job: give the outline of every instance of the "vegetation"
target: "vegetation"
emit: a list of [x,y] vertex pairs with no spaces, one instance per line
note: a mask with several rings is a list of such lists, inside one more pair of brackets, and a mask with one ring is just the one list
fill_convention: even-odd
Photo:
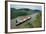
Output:
[[33,28],[33,25],[29,23],[28,23],[24,25],[24,28]]
[[42,21],[42,17],[41,19],[42,16],[40,12],[36,17],[36,20],[32,21],[34,22],[32,23],[35,28],[40,27],[41,27]]
[[34,10],[26,8],[17,9],[13,8],[11,8],[11,19],[13,19],[19,16],[24,16],[33,14],[37,12],[40,12],[40,10]]
[[23,10],[17,9],[12,8],[11,11],[11,19],[13,19],[19,16],[25,16],[29,14],[27,12],[23,12]]
[[24,28],[36,28],[41,27],[42,21],[41,22],[42,17],[41,19],[41,13],[39,13],[36,17],[36,21],[35,19],[32,23],[30,22],[24,25]]
[[[41,18],[43,16],[41,15],[41,11],[40,10],[32,10],[33,9],[21,8],[21,9],[15,9],[15,8],[11,8],[11,19],[13,19],[20,16],[27,16],[27,15],[30,15],[35,13],[38,12],[39,14],[36,16],[36,20],[33,21],[33,22],[31,23],[31,21],[29,23],[28,22],[26,22],[27,24],[23,24],[23,25],[21,25],[22,28],[37,28],[37,27],[41,27],[42,21],[41,20],[43,19]],[[30,24],[31,23],[31,24]],[[20,26],[19,26],[20,27]],[[23,27],[22,26],[23,26]]]

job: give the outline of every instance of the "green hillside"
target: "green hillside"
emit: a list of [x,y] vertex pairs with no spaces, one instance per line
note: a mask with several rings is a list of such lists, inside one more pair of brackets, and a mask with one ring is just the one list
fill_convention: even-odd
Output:
[[37,12],[40,12],[40,10],[34,10],[26,8],[17,9],[13,8],[11,8],[11,19],[13,19],[19,16],[24,16],[33,14]]

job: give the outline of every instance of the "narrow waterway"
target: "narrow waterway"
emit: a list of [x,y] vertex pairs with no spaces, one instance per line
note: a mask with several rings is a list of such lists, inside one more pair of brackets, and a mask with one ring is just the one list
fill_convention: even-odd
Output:
[[[23,26],[23,24],[27,24],[25,23],[24,23],[18,26],[17,27],[15,21],[16,23],[16,17],[15,19],[12,19],[11,22],[11,28],[15,29],[15,28],[19,27],[18,28]],[[39,14],[37,13],[35,13],[31,15],[27,15],[31,17],[32,17],[27,23],[30,22],[32,22],[37,18],[35,17]]]

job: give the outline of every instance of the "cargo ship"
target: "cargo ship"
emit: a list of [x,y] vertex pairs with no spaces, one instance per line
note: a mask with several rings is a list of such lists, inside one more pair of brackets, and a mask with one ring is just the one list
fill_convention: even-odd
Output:
[[21,16],[20,18],[16,19],[16,26],[21,24],[31,19],[31,17],[29,16]]

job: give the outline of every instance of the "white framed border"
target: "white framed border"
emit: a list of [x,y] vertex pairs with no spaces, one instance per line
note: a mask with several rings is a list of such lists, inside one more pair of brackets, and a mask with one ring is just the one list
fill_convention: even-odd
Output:
[[[39,4],[35,3],[31,4],[33,3],[25,3],[13,2],[8,2],[8,26],[7,24],[8,28],[8,32],[16,32],[27,31],[35,31],[40,30],[44,30],[44,4]],[[30,28],[18,29],[10,29],[10,25],[11,27],[10,22],[10,4],[14,4],[25,5],[35,5],[43,7],[42,8],[42,27],[40,28]]]

